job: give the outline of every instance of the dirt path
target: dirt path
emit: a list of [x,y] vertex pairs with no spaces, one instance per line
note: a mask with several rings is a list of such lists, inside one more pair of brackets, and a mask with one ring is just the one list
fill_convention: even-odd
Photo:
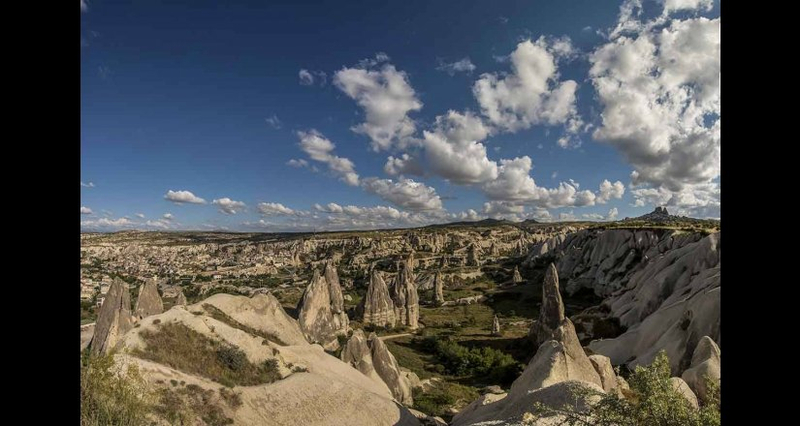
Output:
[[414,334],[412,333],[405,333],[401,334],[398,334],[394,335],[384,336],[378,337],[383,341],[396,338],[408,336],[412,336]]

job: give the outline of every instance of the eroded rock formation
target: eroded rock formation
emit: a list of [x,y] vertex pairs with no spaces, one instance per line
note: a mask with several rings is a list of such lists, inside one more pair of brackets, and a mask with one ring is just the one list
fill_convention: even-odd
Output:
[[340,356],[341,360],[349,364],[371,379],[387,387],[395,398],[402,403],[409,406],[414,405],[411,393],[411,387],[407,373],[402,372],[394,357],[379,337],[372,332],[367,339],[362,329],[354,330],[352,335],[345,345]]
[[414,279],[413,269],[414,259],[413,251],[404,263],[397,276],[396,276],[392,292],[396,322],[397,326],[406,326],[412,329],[418,328],[419,312],[419,298]]
[[163,302],[158,292],[158,285],[156,279],[149,279],[139,289],[139,294],[136,302],[136,306],[134,312],[134,317],[139,320],[146,317],[159,314],[164,311]]
[[99,311],[90,347],[93,354],[107,353],[115,347],[122,336],[131,329],[133,328],[133,320],[131,312],[131,306],[129,289],[127,284],[119,278],[115,278],[110,287]]
[[539,313],[539,319],[532,324],[530,335],[535,337],[537,344],[541,344],[544,342],[552,339],[556,330],[563,325],[566,320],[562,298],[560,292],[558,274],[555,266],[551,263],[546,270],[542,290],[542,304]]
[[320,276],[319,272],[315,270],[310,284],[306,289],[298,307],[299,313],[298,319],[301,328],[310,342],[318,342],[327,349],[335,349],[339,347],[337,335],[346,335],[349,329],[349,321],[344,308],[344,301],[337,273],[330,261],[326,266],[324,276]]
[[394,304],[390,296],[388,288],[379,270],[373,268],[370,273],[370,283],[363,301],[363,324],[373,324],[379,326],[385,326],[394,327],[396,323]]

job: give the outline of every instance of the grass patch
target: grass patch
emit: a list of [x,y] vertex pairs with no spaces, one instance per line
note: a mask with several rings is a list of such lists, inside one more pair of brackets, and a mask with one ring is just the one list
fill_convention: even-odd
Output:
[[[155,413],[172,424],[184,425],[189,424],[195,424],[199,417],[207,426],[221,426],[233,424],[233,419],[226,416],[225,412],[213,390],[207,390],[191,383],[190,385],[175,389],[161,388],[158,393],[159,398],[158,403],[154,408]],[[223,387],[220,391],[220,396],[227,402],[226,395],[239,396],[230,390],[223,394]],[[238,404],[241,405],[241,399]]]
[[271,383],[281,379],[276,359],[270,359],[258,364],[250,362],[243,351],[228,344],[211,339],[180,323],[170,322],[159,325],[156,331],[146,330],[139,334],[148,346],[143,350],[137,348],[134,352],[135,356],[169,366],[178,370],[205,377],[229,387],[239,385],[246,386]]
[[135,365],[131,365],[123,372],[120,366],[115,365],[113,355],[92,355],[87,351],[82,354],[81,361],[81,426],[117,425],[122,426],[145,426],[151,423],[147,418],[154,396],[144,381]]
[[414,404],[413,408],[433,416],[439,416],[449,421],[452,416],[447,412],[448,408],[453,407],[460,409],[479,397],[479,393],[474,388],[454,383],[443,381],[439,381],[424,391],[420,387],[412,389]]
[[268,340],[275,342],[282,346],[288,346],[285,342],[275,335],[262,330],[256,329],[241,323],[237,321],[213,305],[205,303],[202,306],[205,311],[213,318],[230,326],[246,332],[252,335],[261,337]]

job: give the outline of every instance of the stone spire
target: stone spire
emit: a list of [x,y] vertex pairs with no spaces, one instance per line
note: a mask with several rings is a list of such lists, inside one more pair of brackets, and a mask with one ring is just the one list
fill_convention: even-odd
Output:
[[440,271],[437,271],[434,277],[434,302],[437,304],[441,304],[445,301],[443,294],[443,278]]
[[396,322],[394,304],[389,294],[388,288],[378,269],[372,268],[370,274],[370,283],[363,301],[363,320],[364,324],[372,324],[380,326],[385,326],[394,327]]
[[298,308],[299,312],[298,321],[301,328],[309,341],[319,343],[327,349],[335,349],[339,347],[337,335],[348,333],[349,321],[344,311],[343,300],[335,269],[328,262],[324,277],[320,276],[319,270],[315,270],[311,281],[304,293]]
[[565,319],[564,305],[560,294],[558,274],[554,264],[550,263],[545,274],[542,290],[542,303],[539,315],[538,321],[532,325],[531,333],[536,335],[537,344],[541,344],[545,341],[553,339],[553,334],[557,328],[561,326]]
[[467,266],[480,266],[481,262],[480,261],[480,255],[478,246],[473,242],[468,249]]
[[492,327],[492,333],[490,333],[494,336],[500,336],[501,334],[499,318],[495,315],[494,315]]
[[90,343],[91,352],[95,354],[108,353],[118,342],[123,335],[133,327],[129,289],[127,284],[119,278],[115,278],[107,293],[99,312],[95,326],[94,334]]
[[395,312],[395,316],[399,325],[407,326],[413,329],[418,328],[419,310],[419,299],[414,279],[413,269],[414,259],[414,252],[412,251],[397,275],[394,285],[392,295]]
[[134,312],[134,316],[139,320],[152,315],[156,315],[162,313],[164,309],[162,300],[158,292],[158,287],[157,280],[155,278],[147,280],[140,288]]
[[514,269],[513,273],[512,282],[515,284],[523,282],[523,280],[517,266],[515,266]]
[[178,295],[174,304],[176,306],[180,305],[184,305],[184,306],[188,304],[187,300],[182,290],[179,287],[178,291]]

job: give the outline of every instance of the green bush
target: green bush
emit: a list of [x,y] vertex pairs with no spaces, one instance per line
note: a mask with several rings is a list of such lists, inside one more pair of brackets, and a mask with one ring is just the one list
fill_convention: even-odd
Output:
[[474,388],[450,382],[440,381],[435,384],[424,391],[419,387],[412,389],[414,404],[414,408],[429,415],[449,418],[448,408],[453,407],[460,409],[479,397],[478,393]]
[[489,347],[475,348],[467,348],[450,339],[433,336],[421,340],[423,349],[433,354],[446,373],[458,376],[482,376],[491,381],[507,384],[514,380],[521,373],[522,366],[509,354]]
[[569,425],[606,426],[635,426],[646,425],[669,426],[717,426],[721,424],[719,408],[719,388],[715,381],[707,380],[709,398],[697,409],[693,408],[684,397],[672,387],[670,381],[671,371],[667,354],[663,350],[649,367],[637,366],[629,378],[630,391],[626,393],[626,398],[622,398],[614,393],[607,394],[589,390],[579,391],[576,397],[584,398],[595,394],[600,399],[589,412],[580,412],[571,406],[565,406],[561,408],[550,408],[538,402],[535,406],[534,414],[546,416],[557,414],[567,417],[563,424]]
[[113,355],[93,355],[87,352],[82,354],[81,365],[81,426],[92,426],[110,425],[119,426],[137,426],[151,424],[146,415],[151,411],[153,396],[135,365],[131,365],[124,371],[114,363]]

